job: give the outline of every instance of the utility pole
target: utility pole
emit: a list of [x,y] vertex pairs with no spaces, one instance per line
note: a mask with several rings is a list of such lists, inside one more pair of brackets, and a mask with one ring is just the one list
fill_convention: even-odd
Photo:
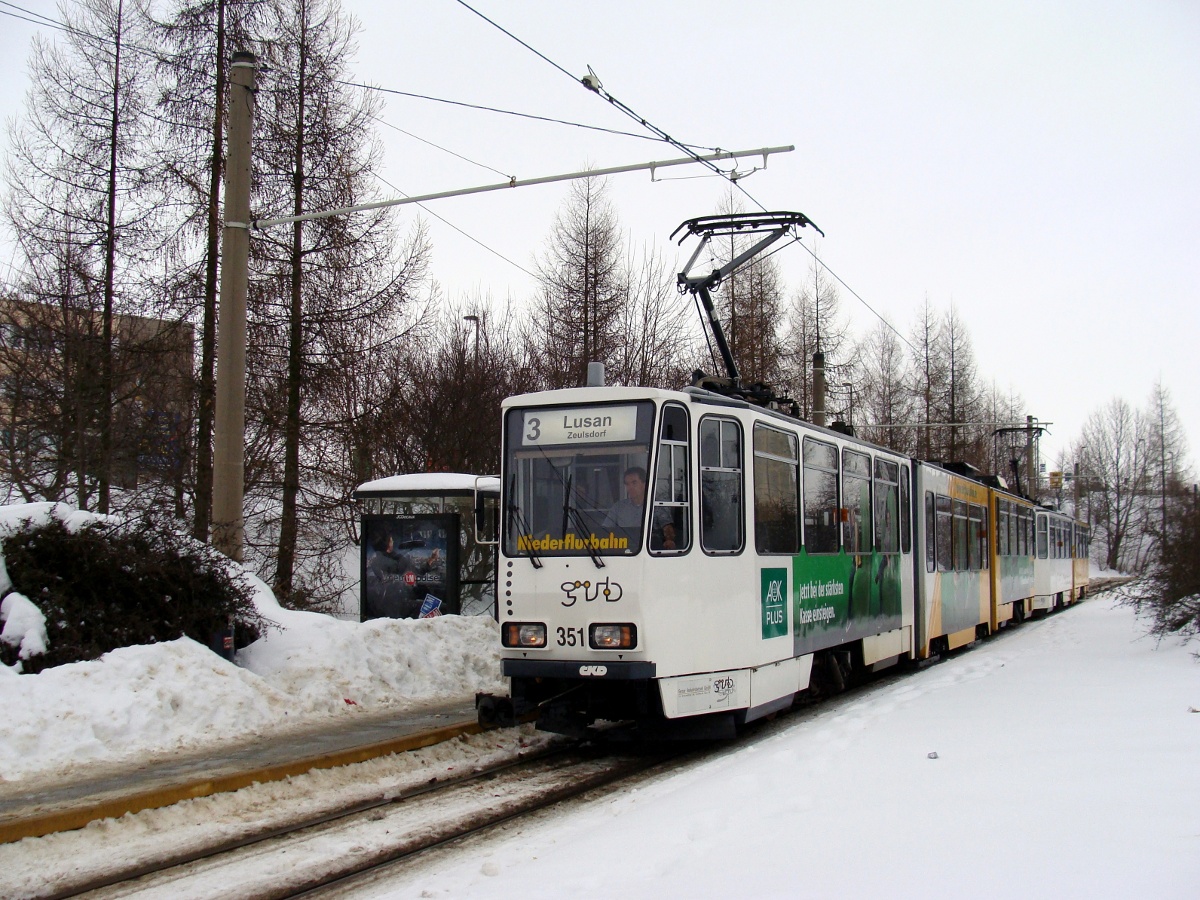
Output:
[[1034,452],[1034,428],[1032,415],[1026,415],[1026,445],[1027,467],[1027,487],[1030,499],[1037,503],[1037,463]]
[[229,116],[217,353],[217,369],[214,426],[214,474],[212,540],[214,547],[235,561],[242,561],[244,538],[244,456],[246,352],[246,304],[248,277],[252,125],[258,59],[252,53],[234,52],[229,77]]
[[826,413],[825,409],[826,389],[824,354],[819,350],[813,354],[813,400],[812,421],[814,425],[824,427],[826,423]]

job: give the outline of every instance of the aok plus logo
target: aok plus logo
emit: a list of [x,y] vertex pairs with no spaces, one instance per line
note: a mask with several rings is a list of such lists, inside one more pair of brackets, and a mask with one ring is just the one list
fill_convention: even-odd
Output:
[[787,635],[787,602],[788,596],[786,568],[761,569],[761,586],[762,638],[766,639]]

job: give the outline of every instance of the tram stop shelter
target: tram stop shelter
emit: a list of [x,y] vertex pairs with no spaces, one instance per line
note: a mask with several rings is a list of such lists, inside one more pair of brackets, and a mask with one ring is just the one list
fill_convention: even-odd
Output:
[[360,619],[428,617],[441,614],[496,615],[496,545],[500,484],[499,477],[459,473],[422,473],[397,475],[364,483],[353,493],[360,512]]

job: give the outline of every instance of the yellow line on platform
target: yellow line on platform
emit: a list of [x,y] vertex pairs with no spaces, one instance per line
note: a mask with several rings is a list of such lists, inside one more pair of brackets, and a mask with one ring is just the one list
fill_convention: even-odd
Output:
[[172,805],[180,801],[233,791],[258,783],[279,781],[317,769],[335,768],[391,754],[419,749],[465,735],[479,734],[483,729],[477,722],[470,721],[345,750],[336,751],[287,763],[278,764],[228,775],[158,788],[100,802],[38,815],[0,824],[0,844],[84,827],[93,821]]

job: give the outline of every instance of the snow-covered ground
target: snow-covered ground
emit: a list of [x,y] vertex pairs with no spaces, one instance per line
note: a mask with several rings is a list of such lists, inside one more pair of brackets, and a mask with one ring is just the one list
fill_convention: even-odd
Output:
[[[766,732],[707,762],[596,804],[543,817],[540,823],[515,825],[467,855],[441,854],[392,884],[361,896],[414,897],[779,897],[870,896],[1195,897],[1200,880],[1200,668],[1192,647],[1152,640],[1129,609],[1104,593],[1049,619],[1031,622],[942,663],[768,727]],[[455,617],[359,624],[279,610],[261,585],[260,604],[282,627],[242,653],[238,668],[188,640],[116,651],[99,660],[22,676],[0,670],[0,778],[10,790],[100,765],[196,750],[253,734],[263,736],[390,708],[501,690],[493,622]],[[118,863],[158,844],[181,847],[327,799],[424,780],[482,757],[502,756],[536,740],[527,732],[494,733],[400,756],[103,822],[75,832],[0,846],[0,896],[14,896],[49,877],[53,867],[100,858]]]
[[934,666],[779,727],[762,739],[684,772],[534,826],[519,826],[472,856],[440,857],[430,865],[364,897],[506,898],[929,897],[1121,897],[1194,898],[1200,894],[1200,668],[1191,648],[1151,640],[1129,609],[1105,593],[1045,620],[1034,621]]

